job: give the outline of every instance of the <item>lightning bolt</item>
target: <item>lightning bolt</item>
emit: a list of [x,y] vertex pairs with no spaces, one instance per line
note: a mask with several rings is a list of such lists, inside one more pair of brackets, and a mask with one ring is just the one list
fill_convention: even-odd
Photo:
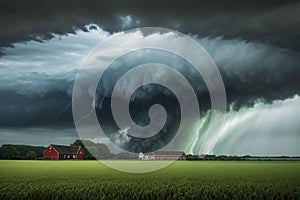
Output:
[[83,116],[83,117],[76,121],[74,122],[77,123],[78,123],[83,120],[89,117],[90,117],[94,110],[94,108],[92,108],[88,114]]
[[72,104],[72,102],[70,103],[66,106],[65,107],[65,108],[61,110],[57,116],[56,115],[57,118],[69,108]]

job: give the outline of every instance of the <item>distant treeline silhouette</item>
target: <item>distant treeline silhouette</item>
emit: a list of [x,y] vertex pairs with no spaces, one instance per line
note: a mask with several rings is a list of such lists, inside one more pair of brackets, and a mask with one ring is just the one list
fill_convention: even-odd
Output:
[[4,144],[0,147],[0,159],[38,159],[38,158],[42,159],[43,155],[43,153],[46,148],[42,146],[38,146],[22,145]]
[[[3,144],[0,148],[0,159],[26,159],[28,160],[43,159],[43,153],[46,147],[42,146],[18,145],[10,144]],[[242,156],[215,155],[206,154],[204,155],[197,155],[189,154],[186,156],[186,160],[191,161],[199,161],[203,160],[214,161],[216,160],[221,161],[272,161],[279,160],[277,161],[292,160],[300,160],[300,157],[278,156],[252,156],[248,155]],[[138,154],[122,152],[117,154],[112,153],[109,148],[105,144],[101,143],[95,143],[86,139],[84,142],[89,148],[88,149],[98,153],[98,155],[101,155],[100,159],[138,159]],[[85,160],[92,160],[96,159],[93,156],[86,148],[83,144],[82,140],[77,140],[69,145],[73,146],[81,146],[83,150]]]
[[[0,159],[10,159],[14,160],[21,159],[33,160],[38,159],[43,159],[43,153],[46,148],[47,147],[41,146],[20,145],[8,144],[3,144],[0,148]],[[87,140],[83,141],[89,148],[89,150],[91,150],[99,155],[100,155],[100,159],[136,159],[138,158],[138,154],[127,153],[123,152],[116,154],[112,153],[109,148],[105,144],[101,143],[95,143],[91,141]],[[95,159],[93,155],[88,151],[81,140],[76,140],[75,142],[70,144],[70,146],[81,146],[83,150],[85,160],[93,160]]]

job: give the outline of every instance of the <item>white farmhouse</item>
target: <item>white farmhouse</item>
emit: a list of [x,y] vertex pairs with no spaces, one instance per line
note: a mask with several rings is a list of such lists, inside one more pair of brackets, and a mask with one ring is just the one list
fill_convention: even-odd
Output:
[[139,160],[154,160],[155,158],[154,154],[153,153],[153,152],[148,153],[144,153],[140,152],[139,155]]
[[146,153],[140,152],[138,157],[140,161],[141,160],[185,160],[186,158],[186,156],[184,152],[180,151],[158,151],[154,152],[150,152]]

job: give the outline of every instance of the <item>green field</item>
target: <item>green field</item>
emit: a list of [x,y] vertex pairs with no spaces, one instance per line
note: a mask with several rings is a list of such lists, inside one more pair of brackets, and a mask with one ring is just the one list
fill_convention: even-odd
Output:
[[[131,174],[116,171],[105,166],[96,161],[2,161],[0,163],[0,170],[1,186],[0,199],[186,199],[282,199],[300,199],[300,162],[257,162],[247,161],[243,162],[227,161],[178,161],[168,167],[158,171],[144,174]],[[130,161],[121,161],[125,164]]]

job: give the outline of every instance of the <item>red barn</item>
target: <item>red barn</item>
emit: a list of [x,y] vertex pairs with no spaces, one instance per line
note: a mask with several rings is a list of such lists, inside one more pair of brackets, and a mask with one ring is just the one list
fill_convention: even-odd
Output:
[[43,155],[45,160],[61,160],[72,159],[76,159],[78,160],[83,159],[83,152],[81,147],[79,146],[72,146],[56,145],[50,144],[44,152]]

